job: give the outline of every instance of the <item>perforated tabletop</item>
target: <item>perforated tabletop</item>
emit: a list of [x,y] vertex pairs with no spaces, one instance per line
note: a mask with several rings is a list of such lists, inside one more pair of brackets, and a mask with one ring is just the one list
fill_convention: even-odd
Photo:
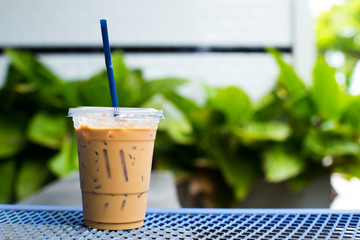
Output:
[[148,209],[144,226],[138,229],[122,231],[112,231],[91,229],[84,226],[81,208],[73,207],[62,207],[7,205],[0,205],[0,239],[132,239],[332,239],[360,239],[360,211],[340,211],[320,209],[304,209],[300,210],[294,209],[274,209],[270,210],[258,209]]

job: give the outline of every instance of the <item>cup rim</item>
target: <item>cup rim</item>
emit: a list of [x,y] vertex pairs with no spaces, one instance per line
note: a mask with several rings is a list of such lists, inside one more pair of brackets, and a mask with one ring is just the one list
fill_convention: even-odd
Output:
[[147,118],[146,119],[152,118],[150,119],[163,119],[164,117],[163,111],[152,108],[138,108],[116,107],[98,107],[84,106],[80,106],[75,108],[70,108],[67,117],[88,116],[111,116],[117,118],[136,119],[140,118],[141,119]]

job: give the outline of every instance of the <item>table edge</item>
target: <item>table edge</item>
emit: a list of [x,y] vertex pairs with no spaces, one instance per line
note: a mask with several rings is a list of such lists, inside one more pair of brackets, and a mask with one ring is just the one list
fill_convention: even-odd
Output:
[[[275,209],[259,208],[255,209],[241,208],[232,209],[218,208],[147,208],[146,212],[150,214],[152,213],[175,214],[360,214],[360,210],[341,210],[322,208],[306,208],[300,209],[296,208],[280,209]],[[50,211],[82,211],[82,206],[64,206],[42,205],[31,205],[9,204],[0,204],[0,210],[27,210]]]

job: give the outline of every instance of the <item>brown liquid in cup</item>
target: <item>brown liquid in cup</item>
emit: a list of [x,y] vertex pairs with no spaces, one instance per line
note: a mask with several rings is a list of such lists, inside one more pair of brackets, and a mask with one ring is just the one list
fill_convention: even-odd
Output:
[[85,225],[100,229],[108,229],[112,230],[136,228],[142,226],[145,215],[146,203],[149,186],[153,151],[156,129],[139,129],[135,128],[113,129],[93,129],[86,126],[81,126],[76,132],[78,146],[80,177],[81,190],[82,190],[83,213],[85,220]]

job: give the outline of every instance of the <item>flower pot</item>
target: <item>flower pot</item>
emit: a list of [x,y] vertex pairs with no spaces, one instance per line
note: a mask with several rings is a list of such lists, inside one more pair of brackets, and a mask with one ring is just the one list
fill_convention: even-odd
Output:
[[177,187],[179,199],[182,207],[190,207],[194,208],[209,207],[227,207],[231,206],[241,208],[330,208],[332,190],[330,180],[330,174],[325,174],[319,175],[312,183],[302,190],[298,192],[291,191],[287,185],[287,182],[277,183],[267,183],[264,179],[260,179],[255,183],[246,199],[235,205],[226,200],[230,198],[229,194],[231,191],[223,180],[219,172],[201,169],[203,170],[194,172],[190,178],[184,181],[178,182]]

